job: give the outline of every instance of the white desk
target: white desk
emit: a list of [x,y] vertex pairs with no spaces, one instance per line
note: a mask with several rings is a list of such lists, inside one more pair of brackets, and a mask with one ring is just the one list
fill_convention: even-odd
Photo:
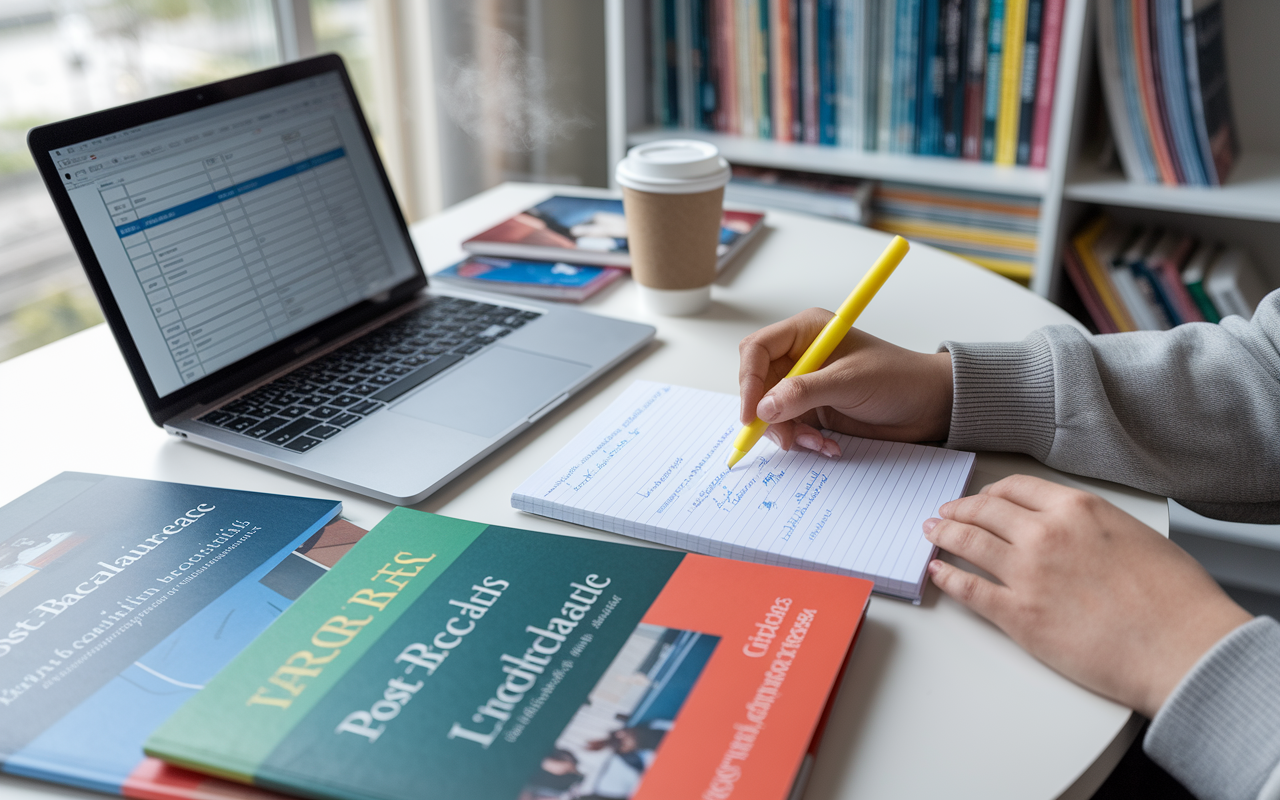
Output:
[[[806,798],[966,798],[1031,800],[1089,796],[1133,739],[1140,723],[1129,711],[1083,690],[1034,661],[996,629],[930,588],[922,606],[875,597],[811,780]],[[511,491],[637,378],[736,393],[737,343],[746,334],[812,305],[834,306],[885,245],[887,234],[785,213],[771,213],[761,239],[719,278],[711,310],[692,319],[649,318],[638,312],[633,283],[619,282],[586,305],[599,313],[651,322],[659,328],[656,342],[425,502],[419,508],[483,522],[607,540],[620,537],[516,512],[509,505]],[[151,424],[106,326],[100,326],[0,365],[0,503],[7,502],[61,471],[70,470],[342,499],[349,519],[369,528],[387,512],[389,506],[172,439]],[[858,323],[862,329],[903,346],[931,352],[943,340],[1015,340],[1044,324],[1073,322],[1061,310],[1010,282],[929,247],[916,246]],[[429,273],[459,258],[458,242],[550,194],[548,187],[512,184],[481,195],[413,228]],[[973,489],[1014,472],[1027,472],[1097,492],[1162,532],[1168,531],[1165,500],[1110,484],[1064,476],[1023,457],[981,453]],[[0,796],[91,798],[88,793],[0,777]]]

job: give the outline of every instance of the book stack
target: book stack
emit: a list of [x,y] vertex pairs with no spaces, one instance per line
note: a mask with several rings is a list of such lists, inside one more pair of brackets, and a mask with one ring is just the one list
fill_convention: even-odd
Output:
[[1036,237],[1039,221],[1039,201],[1035,198],[1011,196],[963,190],[943,189],[885,182],[878,185],[873,195],[872,227],[944,249],[1025,285],[1031,279],[1037,243]]
[[1218,322],[1229,314],[1250,318],[1271,287],[1242,248],[1198,240],[1186,234],[1118,223],[1101,216],[1080,229],[1064,252],[1064,268],[1098,332],[1109,333],[1142,330],[1166,330],[1185,322]]
[[1224,24],[1221,0],[1100,0],[1097,10],[1099,65],[1112,131],[1125,175],[1132,181],[1151,184],[1217,186],[1224,182],[1239,152],[1229,96],[1223,34]]
[[649,22],[653,119],[664,126],[715,131],[753,138],[831,145],[868,151],[941,156],[1045,167],[1065,0],[653,0]]
[[732,178],[725,190],[726,202],[811,214],[866,225],[870,219],[871,198],[874,184],[869,181],[786,170],[768,169],[735,165],[732,169]]

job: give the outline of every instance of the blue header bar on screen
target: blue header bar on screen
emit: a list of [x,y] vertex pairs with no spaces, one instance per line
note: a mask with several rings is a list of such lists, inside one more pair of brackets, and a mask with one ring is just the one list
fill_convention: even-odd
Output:
[[345,149],[341,147],[215,192],[200,197],[123,225],[116,226],[118,237],[124,238],[180,217],[187,215],[315,168],[345,156]]

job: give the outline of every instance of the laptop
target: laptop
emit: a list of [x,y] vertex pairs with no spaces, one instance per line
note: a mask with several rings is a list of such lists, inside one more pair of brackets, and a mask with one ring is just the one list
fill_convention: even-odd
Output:
[[430,288],[342,62],[335,54],[323,56],[33,129],[27,141],[153,421],[173,435],[204,446],[393,503],[410,505],[423,499],[651,340],[654,328],[555,306]]

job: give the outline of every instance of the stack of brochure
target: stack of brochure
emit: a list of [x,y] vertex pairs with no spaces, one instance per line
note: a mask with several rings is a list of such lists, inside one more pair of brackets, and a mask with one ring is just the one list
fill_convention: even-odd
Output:
[[[557,300],[582,301],[618,279],[631,267],[623,202],[615,198],[554,196],[464,241],[462,247],[474,256],[437,273],[432,277],[469,288]],[[724,211],[718,252],[718,269],[722,269],[761,229],[765,215],[757,212]]]
[[1024,284],[1030,281],[1036,251],[1039,220],[1039,199],[953,189],[941,189],[903,184],[880,183],[874,193],[872,227],[941,248]]
[[725,190],[725,201],[736,203],[818,215],[860,224],[868,224],[870,217],[873,182],[852,178],[844,178],[786,170],[766,169],[735,165],[732,170],[732,178]]
[[397,508],[368,533],[338,518],[340,502],[75,473],[64,473],[0,509],[0,609],[7,633],[0,641],[0,762],[4,772],[143,800],[272,799],[277,791],[322,799],[632,797],[642,784],[650,797],[729,795],[736,786],[756,797],[783,800],[801,793],[868,603],[872,583],[854,578],[492,526]]

